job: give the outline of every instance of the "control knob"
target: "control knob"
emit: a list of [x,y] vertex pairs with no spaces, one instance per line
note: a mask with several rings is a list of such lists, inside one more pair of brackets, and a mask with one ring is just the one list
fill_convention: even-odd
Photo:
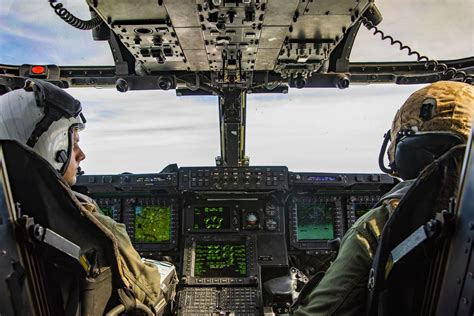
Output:
[[269,218],[265,220],[265,226],[268,231],[274,231],[278,229],[278,221],[276,219],[272,218]]

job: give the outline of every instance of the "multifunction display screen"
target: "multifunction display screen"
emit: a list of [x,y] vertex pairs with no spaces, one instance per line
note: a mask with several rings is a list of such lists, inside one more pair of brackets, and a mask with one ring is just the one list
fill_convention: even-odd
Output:
[[248,277],[247,253],[246,242],[233,242],[225,241],[223,242],[197,242],[195,246],[194,277]]
[[100,205],[100,212],[105,215],[114,219],[116,219],[118,215],[120,212],[120,205],[116,205],[112,204],[113,205]]
[[354,212],[355,217],[358,219],[368,212],[369,211],[370,211],[373,205],[372,203],[366,203],[352,202],[351,205],[351,207]]
[[155,205],[142,205],[138,204],[134,206],[135,217],[134,230],[134,242],[149,243],[166,242],[170,241],[171,225],[171,209],[169,206]]
[[323,202],[325,203],[297,204],[297,241],[310,240],[330,240],[334,239],[334,221],[333,214],[336,207],[335,203],[331,202]]
[[200,230],[226,230],[231,228],[231,213],[229,207],[215,207],[199,206],[195,206],[193,214],[193,229]]

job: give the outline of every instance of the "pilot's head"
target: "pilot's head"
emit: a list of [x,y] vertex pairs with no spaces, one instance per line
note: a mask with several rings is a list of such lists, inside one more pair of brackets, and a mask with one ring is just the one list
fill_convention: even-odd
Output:
[[49,162],[62,176],[69,185],[75,184],[79,163],[86,157],[78,144],[79,138],[78,131],[84,128],[85,120],[81,112],[80,102],[58,87],[50,83],[39,80],[27,80],[24,88],[12,91],[0,96],[0,139],[8,139],[15,140],[30,147],[37,153]]
[[[398,111],[393,121],[391,130],[387,134],[379,156],[379,165],[383,171],[406,180],[416,178],[425,167],[451,148],[456,145],[466,143],[469,136],[474,115],[474,87],[466,83],[441,81],[429,85],[413,93]],[[391,142],[387,152],[390,165],[387,169],[382,162],[389,138]]]

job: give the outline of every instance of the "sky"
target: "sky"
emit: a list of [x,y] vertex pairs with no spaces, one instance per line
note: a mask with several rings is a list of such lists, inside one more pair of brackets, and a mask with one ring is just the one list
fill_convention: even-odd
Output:
[[[288,94],[248,95],[246,151],[252,165],[286,165],[292,171],[337,172],[379,172],[377,160],[384,133],[390,128],[392,118],[405,99],[420,86],[374,85],[353,85],[348,89],[291,89]],[[220,155],[217,97],[177,97],[173,91],[130,91],[123,94],[111,89],[70,88],[68,92],[81,101],[87,121],[87,127],[81,134],[81,145],[87,156],[82,166],[87,174],[132,172],[137,173],[158,172],[171,162],[181,166],[214,166],[216,156]],[[55,15],[46,0],[2,0],[0,11],[0,64],[40,63],[63,65],[90,65],[113,64],[107,42],[93,42],[90,32],[77,30],[67,25]],[[384,31],[432,58],[450,59],[474,56],[474,0],[375,0],[384,18],[380,26]],[[353,49],[351,61],[377,61],[414,60],[361,27]],[[85,1],[81,0],[61,1],[72,12],[84,19],[88,18]]]

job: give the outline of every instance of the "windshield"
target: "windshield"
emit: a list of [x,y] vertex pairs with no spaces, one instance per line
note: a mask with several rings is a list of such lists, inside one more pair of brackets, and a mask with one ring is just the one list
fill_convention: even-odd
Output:
[[[379,172],[377,161],[379,149],[385,132],[390,128],[392,118],[405,99],[421,86],[374,85],[360,86],[353,85],[348,89],[290,89],[289,94],[248,95],[246,153],[252,165],[286,165],[293,171],[360,172]],[[180,166],[215,165],[215,157],[220,155],[217,97],[176,97],[175,92],[151,91],[131,91],[123,94],[111,89],[71,88],[67,91],[81,100],[88,123],[81,135],[81,144],[88,158],[82,164],[86,173],[157,172],[170,163],[176,163]],[[77,30],[64,23],[53,11],[47,1],[5,0],[0,9],[0,64],[114,65],[107,42],[92,41],[91,31]],[[411,0],[398,1],[378,0],[377,4],[384,18],[379,27],[384,31],[431,58],[448,59],[474,56],[473,1]],[[361,26],[351,57],[352,61],[415,60]],[[88,19],[90,15],[84,0],[62,1],[66,8],[82,19]]]

